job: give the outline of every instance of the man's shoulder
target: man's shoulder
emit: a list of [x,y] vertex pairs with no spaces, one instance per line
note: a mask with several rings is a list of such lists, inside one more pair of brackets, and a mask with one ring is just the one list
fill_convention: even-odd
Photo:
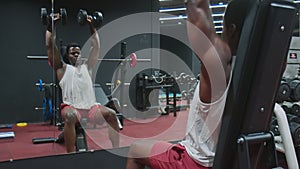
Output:
[[222,59],[226,59],[224,60],[230,61],[232,56],[231,51],[229,46],[222,38],[218,37],[216,37],[214,41],[214,46],[216,50],[221,58]]

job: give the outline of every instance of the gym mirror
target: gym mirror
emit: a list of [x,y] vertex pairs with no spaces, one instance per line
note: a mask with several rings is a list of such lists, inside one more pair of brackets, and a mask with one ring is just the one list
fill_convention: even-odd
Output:
[[[176,41],[170,44],[170,35],[159,35],[160,33],[169,30],[174,23],[170,22],[161,28],[162,19],[155,15],[146,12],[158,12],[161,4],[157,1],[138,0],[126,1],[118,0],[113,2],[85,1],[48,1],[30,0],[25,2],[21,0],[1,1],[2,11],[2,20],[6,22],[2,27],[0,41],[3,46],[3,56],[5,62],[2,66],[2,78],[9,80],[4,80],[1,86],[1,96],[2,110],[0,114],[0,161],[14,160],[52,155],[65,154],[66,148],[61,139],[64,126],[60,114],[62,97],[59,87],[57,75],[49,64],[45,42],[45,34],[50,21],[52,24],[52,12],[57,13],[62,19],[56,26],[56,42],[59,53],[64,54],[69,43],[76,42],[82,46],[81,54],[85,55],[90,49],[92,43],[89,26],[85,20],[90,15],[93,23],[98,29],[100,40],[100,56],[96,66],[93,70],[92,80],[97,101],[103,104],[115,103],[120,130],[120,147],[128,146],[134,141],[141,138],[160,139],[171,141],[182,139],[185,129],[185,121],[190,97],[194,90],[189,90],[197,81],[191,68],[198,71],[199,65],[193,66],[192,52],[182,42]],[[83,118],[81,125],[84,129],[84,134],[77,129],[76,147],[78,151],[88,151],[113,148],[109,138],[107,125],[95,125],[90,121]],[[184,25],[177,23],[171,30],[181,32],[175,34],[184,36]],[[181,1],[173,1],[178,5],[183,5]],[[134,25],[136,30],[133,32],[129,29]],[[179,59],[178,55],[182,55],[185,60]],[[9,13],[9,18],[4,18],[5,14]],[[163,67],[171,62],[171,67]],[[186,88],[184,92],[181,92],[181,87]],[[186,98],[179,100],[175,96]],[[147,13],[139,15],[131,15],[138,13]],[[177,105],[174,109],[174,100]],[[181,10],[180,15],[185,13]]]

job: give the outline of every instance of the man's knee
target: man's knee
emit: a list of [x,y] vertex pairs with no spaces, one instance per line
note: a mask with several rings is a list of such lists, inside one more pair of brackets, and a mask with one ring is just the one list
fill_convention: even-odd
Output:
[[137,154],[141,151],[140,148],[140,144],[137,142],[135,142],[131,144],[129,150],[128,157],[131,158],[136,158],[140,155]]
[[133,142],[130,146],[130,151],[129,152],[133,155],[141,151],[141,149],[143,146],[142,142],[140,141],[135,141],[137,142]]
[[111,120],[115,113],[113,110],[111,111],[105,107],[99,106],[96,108],[98,109],[94,108],[92,109],[89,116],[90,120],[95,122],[99,124],[101,124],[105,122],[105,121],[109,123],[110,123]]
[[71,124],[75,123],[74,124],[78,121],[77,112],[75,109],[67,108],[69,109],[64,110],[63,115],[64,115],[64,119],[65,123]]
[[151,152],[151,150],[152,148],[155,143],[155,141],[147,140],[138,140],[140,141],[133,142],[130,147],[129,152],[129,156],[132,158],[148,158],[150,156]]
[[105,120],[109,122],[110,121],[115,121],[117,117],[116,112],[112,109],[105,107],[98,113],[102,115]]

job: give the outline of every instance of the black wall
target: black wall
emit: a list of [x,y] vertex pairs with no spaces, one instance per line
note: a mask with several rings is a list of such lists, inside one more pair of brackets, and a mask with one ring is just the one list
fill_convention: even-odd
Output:
[[[163,67],[174,67],[175,74],[179,75],[179,74],[183,72],[188,74],[192,76],[192,75],[196,76],[199,74],[200,70],[200,62],[197,57],[193,52],[189,45],[190,46],[187,33],[186,24],[187,23],[183,22],[180,24],[172,22],[174,23],[170,24],[162,24],[160,30],[161,30],[160,43],[160,48],[167,51],[172,53],[175,56],[171,56],[172,59],[175,59],[172,57],[177,57],[177,58],[182,60],[184,65],[170,65],[169,59],[165,59],[166,56],[162,53],[160,57],[161,61],[160,64],[165,66]],[[181,39],[182,41],[177,40],[172,37],[168,36],[165,35],[167,34],[171,34],[176,35],[176,37]],[[188,72],[187,69],[191,69]]]
[[[41,111],[35,111],[33,107],[41,107],[42,103],[43,93],[37,90],[35,83],[40,79],[48,83],[54,82],[54,77],[52,69],[48,65],[46,60],[38,60],[26,59],[30,55],[46,55],[45,40],[45,27],[40,20],[40,7],[46,7],[49,13],[51,10],[51,1],[39,0],[12,0],[8,1],[0,1],[1,10],[0,21],[1,19],[0,37],[2,64],[0,68],[1,80],[0,95],[0,124],[15,123],[20,121],[35,122],[42,121],[42,115]],[[66,26],[58,25],[57,30],[57,40],[63,40],[64,44],[75,41],[82,45],[89,37],[89,32],[86,26],[82,27],[77,24],[76,19],[77,12],[81,8],[91,11],[100,10],[104,16],[104,24],[126,15],[141,12],[158,11],[158,2],[147,0],[132,0],[128,1],[118,0],[113,1],[87,0],[83,1],[65,0],[55,1],[55,13],[62,7],[66,8],[68,15],[68,22]],[[109,73],[101,74],[101,80],[97,80],[100,84],[109,81],[111,75],[110,70],[105,68],[110,67],[107,63],[100,71]],[[108,54],[117,57],[120,55],[120,45],[118,43]],[[130,52],[130,47],[140,46],[139,40],[135,41],[133,39],[128,47]],[[143,45],[152,45],[151,39],[150,42]],[[136,39],[141,37],[132,37]],[[104,39],[101,43],[105,43]]]

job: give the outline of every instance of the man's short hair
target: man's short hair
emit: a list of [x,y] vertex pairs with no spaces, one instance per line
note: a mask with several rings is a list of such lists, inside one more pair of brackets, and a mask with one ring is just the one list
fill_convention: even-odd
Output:
[[227,26],[231,24],[235,24],[237,28],[238,31],[241,31],[244,23],[244,21],[246,18],[250,8],[252,6],[253,0],[233,0],[229,1],[227,8],[226,8],[224,17],[225,23],[226,25],[223,26]]
[[72,47],[77,47],[81,48],[82,47],[78,44],[74,42],[70,43],[69,43],[66,48],[66,53],[69,53],[69,49]]
[[81,48],[82,47],[78,44],[74,42],[70,43],[66,46],[64,51],[62,55],[63,56],[63,60],[66,64],[70,64],[69,60],[68,59],[69,49],[72,47],[77,47]]

